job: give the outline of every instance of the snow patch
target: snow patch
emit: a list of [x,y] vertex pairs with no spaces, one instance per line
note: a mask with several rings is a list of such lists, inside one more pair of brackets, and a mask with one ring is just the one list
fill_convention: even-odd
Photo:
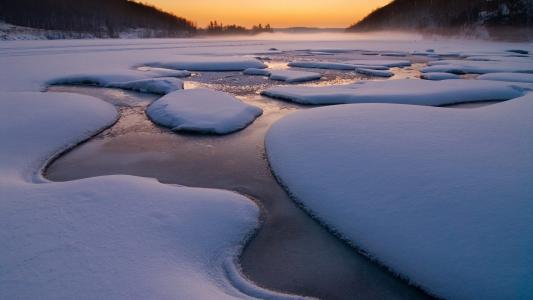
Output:
[[364,68],[357,68],[356,71],[357,73],[366,75],[370,76],[379,77],[391,77],[395,74],[393,72],[386,70],[379,70]]
[[106,85],[106,87],[111,88],[116,88],[136,91],[144,93],[148,93],[159,94],[164,95],[174,91],[179,90],[184,88],[184,84],[182,80],[172,77],[162,77],[156,78],[144,79],[126,82],[112,83]]
[[160,62],[154,62],[146,63],[145,65],[153,67],[181,70],[198,71],[242,71],[248,68],[258,68],[260,69],[268,67],[263,63],[255,58],[247,57],[223,56],[189,56],[181,55],[172,60]]
[[273,125],[266,137],[266,147],[269,161],[276,175],[298,202],[330,228],[389,268],[432,294],[445,299],[533,299],[533,223],[530,218],[533,213],[532,188],[533,176],[533,93],[522,98],[481,108],[470,110],[399,105],[367,104],[331,106],[293,113]]
[[421,79],[430,80],[442,80],[455,79],[459,79],[460,77],[459,75],[450,73],[438,72],[433,72],[429,73],[424,73],[420,75]]
[[477,79],[483,80],[504,81],[510,82],[514,82],[533,83],[533,74],[517,73],[491,73],[489,74],[485,74],[478,77]]
[[458,74],[475,74],[498,73],[505,72],[528,73],[533,73],[533,62],[529,63],[506,61],[473,61],[451,60],[444,60],[440,61],[430,62],[428,66],[420,70],[425,73],[438,72],[442,72]]
[[170,128],[174,131],[182,131],[215,134],[228,134],[243,129],[254,121],[263,112],[260,108],[243,103],[231,95],[226,93],[207,89],[190,89],[173,92],[161,98],[150,105],[147,110],[148,116],[157,124]]
[[461,79],[436,81],[403,79],[405,80],[368,81],[347,85],[320,87],[294,86],[273,87],[262,92],[263,95],[304,104],[322,105],[327,104],[368,103],[392,103],[436,106],[467,102],[507,100],[522,96],[526,91],[514,84],[494,81],[462,80]]

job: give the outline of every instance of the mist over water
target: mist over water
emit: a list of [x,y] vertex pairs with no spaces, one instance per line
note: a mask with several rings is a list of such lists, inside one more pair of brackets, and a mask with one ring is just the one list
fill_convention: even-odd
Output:
[[205,38],[216,40],[233,40],[237,39],[242,40],[254,40],[277,41],[359,41],[378,41],[382,40],[399,41],[422,40],[423,36],[417,33],[384,31],[364,33],[346,32],[342,29],[337,30],[326,29],[322,30],[317,30],[310,32],[283,32],[263,33],[255,35],[236,35],[214,36],[206,36]]

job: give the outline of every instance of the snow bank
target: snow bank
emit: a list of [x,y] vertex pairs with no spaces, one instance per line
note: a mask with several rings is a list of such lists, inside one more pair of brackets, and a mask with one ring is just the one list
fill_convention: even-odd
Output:
[[403,67],[410,66],[411,62],[407,60],[374,60],[376,59],[370,60],[361,60],[357,59],[359,60],[351,60],[344,63],[362,66],[370,65],[374,66],[391,67]]
[[[83,140],[96,131],[113,123],[117,116],[115,107],[92,97],[60,93],[0,93],[1,108],[0,113],[0,138],[4,143],[0,150],[0,239],[2,243],[0,250],[0,299],[69,299],[78,298],[111,299],[227,299],[260,297],[283,299],[283,295],[266,291],[245,280],[232,264],[246,238],[258,225],[258,208],[249,199],[232,192],[164,185],[152,179],[127,176],[108,176],[58,183],[50,183],[39,176],[39,170],[47,160],[63,150]],[[238,286],[248,286],[242,292],[233,286],[234,279]],[[228,275],[228,267],[234,271]]]
[[343,63],[329,62],[307,61],[294,61],[287,64],[291,67],[308,68],[330,69],[337,70],[355,70],[356,68],[354,65],[350,64]]
[[266,138],[267,155],[274,172],[291,194],[322,222],[389,268],[433,294],[446,299],[533,299],[533,223],[531,219],[533,212],[533,154],[533,94],[522,98],[472,110],[372,104],[334,106],[307,110],[292,114],[273,125]]
[[477,79],[486,80],[503,81],[512,82],[516,82],[533,83],[533,74],[517,73],[491,73],[489,74],[482,75],[477,78]]
[[227,93],[206,89],[188,89],[174,92],[163,97],[153,103],[148,107],[147,112],[148,116],[157,124],[170,128],[174,131],[183,131],[203,133],[226,134],[240,130],[246,127],[262,114],[262,109],[244,103]]
[[384,56],[399,57],[405,57],[409,55],[409,53],[407,52],[385,52],[380,54],[382,55],[380,56]]
[[163,68],[147,67],[139,67],[138,70],[140,71],[147,72],[153,76],[151,77],[187,77],[191,76],[191,72],[184,70],[176,70]]
[[303,82],[307,81],[318,80],[323,76],[318,73],[301,71],[291,70],[280,70],[262,69],[250,68],[243,71],[244,74],[249,75],[269,76],[270,79],[274,80],[283,81],[289,83]]
[[460,77],[459,75],[450,73],[438,72],[433,72],[429,73],[425,73],[421,74],[421,78],[427,80],[440,80],[455,79],[459,79]]
[[270,76],[270,70],[266,69],[249,68],[245,70],[244,69],[243,74],[248,75],[268,76]]
[[268,66],[255,58],[247,57],[223,56],[189,56],[181,55],[171,60],[159,62],[154,62],[146,63],[145,65],[153,67],[194,71],[242,71],[248,68],[265,68]]
[[391,77],[395,74],[390,71],[384,70],[379,70],[364,68],[357,68],[356,71],[358,73],[370,76],[379,77]]
[[127,70],[120,72],[103,72],[99,74],[94,73],[80,74],[75,74],[64,76],[49,80],[46,83],[47,86],[54,85],[72,84],[73,85],[93,85],[97,86],[104,87],[112,83],[127,82],[145,79],[149,77],[149,73],[138,72]]
[[[124,71],[120,73],[84,74],[86,75],[70,75],[47,81],[47,86],[54,85],[68,84],[77,85],[93,85],[101,87],[115,88],[131,90],[147,93],[161,94],[165,94],[178,89],[183,89],[183,82],[179,79],[171,77],[159,77],[154,73],[159,71],[149,71],[142,72],[130,71]],[[151,75],[155,75],[157,78],[150,78]]]
[[172,77],[162,77],[158,78],[142,79],[138,80],[125,82],[119,82],[107,84],[106,87],[123,89],[132,90],[145,93],[151,93],[164,95],[174,91],[179,90],[184,88],[184,84],[182,80]]
[[289,70],[271,70],[270,73],[270,79],[274,80],[283,81],[289,83],[302,82],[315,80],[319,80],[322,76],[322,75],[318,73],[301,71]]
[[442,72],[460,74],[474,74],[497,73],[505,72],[528,73],[533,73],[533,63],[512,62],[506,61],[473,61],[451,60],[444,60],[442,61],[430,62],[428,67],[422,68],[421,71],[425,73],[436,72]]
[[261,92],[266,96],[287,100],[303,104],[336,104],[359,103],[391,103],[425,105],[435,106],[466,102],[506,100],[522,96],[525,92],[520,88],[510,83],[491,81],[463,80],[453,80],[433,81],[404,79],[406,80],[366,81],[349,85],[321,87],[293,86],[274,87]]

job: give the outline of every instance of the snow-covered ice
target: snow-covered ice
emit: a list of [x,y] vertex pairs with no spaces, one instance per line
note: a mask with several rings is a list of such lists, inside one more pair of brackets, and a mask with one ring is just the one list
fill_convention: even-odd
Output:
[[391,77],[395,74],[393,72],[386,70],[379,70],[364,68],[357,68],[356,71],[358,73],[370,76],[379,77]]
[[491,73],[487,74],[481,75],[476,79],[486,80],[503,81],[512,82],[516,82],[533,83],[533,74],[521,73]]
[[302,82],[316,80],[318,80],[323,76],[319,73],[302,71],[290,70],[270,70],[270,79],[274,80],[283,81],[289,83]]
[[248,75],[269,76],[270,76],[270,70],[266,69],[248,68],[243,71],[243,74]]
[[49,182],[40,176],[40,169],[54,156],[114,122],[118,114],[113,106],[92,97],[61,93],[1,93],[0,135],[3,145],[0,149],[0,239],[2,243],[0,250],[0,299],[70,299],[74,298],[129,299],[149,298],[166,299],[223,299],[248,298],[258,296],[283,297],[248,284],[245,294],[235,288],[232,281],[238,279],[241,286],[247,281],[235,272],[234,260],[247,236],[258,226],[258,208],[249,199],[232,192],[164,185],[155,180],[128,176],[108,176],[58,183]]
[[249,68],[242,72],[247,75],[251,75],[268,76],[271,80],[283,81],[289,83],[303,82],[307,81],[318,80],[323,76],[319,73],[302,71],[292,70],[280,70]]
[[[127,70],[119,73],[85,74],[79,75],[69,75],[53,79],[47,81],[47,85],[75,84],[84,85],[93,85],[101,87],[116,88],[131,90],[148,93],[161,94],[166,94],[174,90],[183,89],[183,81],[177,78],[171,77],[163,77],[157,76],[156,71],[147,71],[143,72]],[[155,78],[150,78],[150,76],[155,76]]]
[[138,70],[140,71],[147,72],[153,75],[153,77],[187,77],[191,76],[191,72],[190,72],[186,70],[178,70],[163,68],[149,67],[143,66],[145,67],[139,67]]
[[533,224],[531,217],[533,213],[533,154],[533,93],[522,98],[471,110],[401,105],[372,104],[342,105],[311,109],[292,114],[273,125],[266,138],[267,155],[274,172],[295,199],[322,222],[387,267],[433,294],[446,299],[533,299]]
[[533,73],[533,61],[529,63],[506,61],[475,61],[453,60],[443,60],[441,61],[430,62],[428,67],[422,68],[422,72],[426,73],[435,72],[442,72],[460,74],[474,74],[497,73],[505,72],[528,73]]
[[262,92],[263,95],[304,104],[311,104],[315,105],[324,104],[371,103],[391,103],[425,105],[437,106],[451,104],[469,102],[506,100],[522,96],[526,91],[510,83],[479,80],[454,80],[432,81],[424,80],[404,79],[402,80],[365,81],[354,84],[346,85],[321,87],[289,86],[273,87]]
[[132,90],[145,93],[151,93],[164,95],[177,90],[183,89],[184,85],[183,81],[177,78],[171,77],[160,77],[154,78],[135,80],[133,81],[121,82],[108,83],[105,87]]
[[421,74],[420,78],[427,80],[440,80],[455,79],[459,79],[460,77],[459,75],[451,73],[439,72],[433,72],[429,73],[425,73]]
[[194,71],[242,71],[249,68],[265,68],[268,66],[254,58],[248,57],[226,56],[205,56],[183,55],[181,56],[177,56],[171,60],[157,61],[146,63],[147,66],[172,69]]
[[344,63],[351,64],[361,66],[365,66],[369,65],[373,66],[392,67],[403,67],[410,66],[412,63],[408,60],[391,60],[381,59],[383,60],[375,59],[370,60],[356,59],[358,60],[353,60],[347,61]]
[[293,61],[287,64],[291,67],[308,68],[333,69],[334,70],[355,70],[356,68],[354,65],[345,63],[333,62],[311,61]]
[[228,134],[243,129],[255,120],[263,112],[260,108],[243,103],[231,95],[223,92],[207,89],[190,89],[173,92],[161,98],[150,105],[147,110],[148,116],[156,123],[166,127],[170,128],[174,131],[181,131],[205,133],[218,134]]

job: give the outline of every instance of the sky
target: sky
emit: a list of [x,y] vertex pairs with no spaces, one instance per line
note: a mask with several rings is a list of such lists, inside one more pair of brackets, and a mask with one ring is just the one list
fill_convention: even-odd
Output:
[[260,23],[265,24],[269,23],[274,27],[293,27],[297,26],[318,27],[330,27],[345,28],[362,18],[375,9],[388,4],[392,0],[141,0],[141,2],[153,5],[195,22],[199,27],[204,27],[212,20],[216,20],[225,24],[238,24],[248,27]]

